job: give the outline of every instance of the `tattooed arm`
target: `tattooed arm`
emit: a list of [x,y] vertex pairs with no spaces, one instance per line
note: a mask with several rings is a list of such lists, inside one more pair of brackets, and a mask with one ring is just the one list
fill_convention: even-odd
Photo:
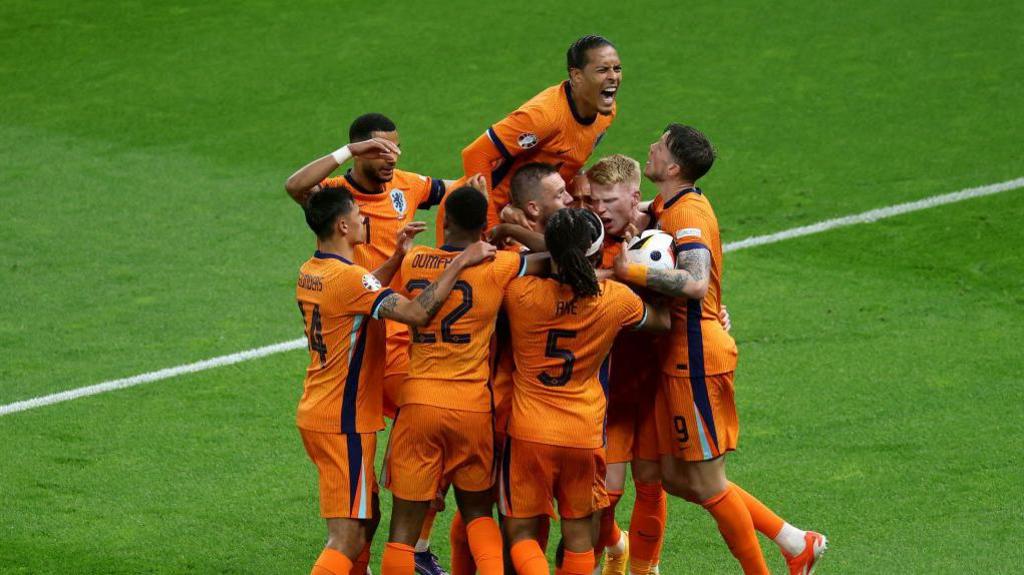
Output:
[[412,300],[406,298],[398,294],[391,294],[382,301],[378,309],[378,317],[390,319],[413,326],[420,327],[427,324],[443,305],[462,270],[494,257],[495,247],[481,241],[470,246],[452,260],[443,273]]
[[615,259],[615,272],[618,277],[634,284],[642,285],[659,293],[677,298],[700,299],[706,294],[710,280],[711,256],[707,249],[702,246],[695,249],[684,250],[677,255],[675,270],[661,270],[627,263],[624,254],[625,250]]

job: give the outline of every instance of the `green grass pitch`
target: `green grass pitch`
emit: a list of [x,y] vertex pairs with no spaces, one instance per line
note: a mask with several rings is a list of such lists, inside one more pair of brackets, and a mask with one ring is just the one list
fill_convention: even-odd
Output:
[[[639,158],[669,120],[696,124],[716,143],[721,157],[703,185],[715,206],[725,242],[1023,175],[1024,5],[1018,2],[839,2],[623,3],[600,1],[530,7],[462,1],[361,4],[336,2],[77,2],[7,0],[0,9],[0,405],[295,338],[302,332],[293,299],[295,270],[314,248],[299,211],[284,194],[283,181],[296,167],[343,144],[349,120],[366,111],[383,111],[396,119],[403,137],[402,168],[442,177],[458,175],[460,148],[521,102],[564,76],[564,50],[579,35],[598,31],[617,42],[625,68],[618,118],[596,153],[624,152]],[[1024,468],[1021,464],[1024,341],[1024,190],[728,254],[724,293],[742,356],[736,382],[742,425],[741,449],[730,458],[730,476],[794,524],[826,532],[832,545],[818,573],[1018,573],[1024,570]],[[307,573],[326,535],[316,507],[315,475],[292,424],[306,355],[296,351],[149,385],[0,417],[0,573]],[[662,566],[663,574],[739,572],[709,517],[693,506],[673,500]],[[448,515],[435,527],[434,546],[446,563]],[[772,570],[785,569],[773,544],[763,543]],[[618,509],[626,525],[632,492]]]

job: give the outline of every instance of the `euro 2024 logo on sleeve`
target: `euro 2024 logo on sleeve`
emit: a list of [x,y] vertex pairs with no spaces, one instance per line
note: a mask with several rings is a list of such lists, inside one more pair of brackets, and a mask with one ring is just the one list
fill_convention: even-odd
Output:
[[382,286],[379,280],[371,273],[366,273],[362,278],[362,284],[367,290],[372,291],[379,291]]
[[518,136],[517,141],[518,146],[522,149],[529,149],[537,145],[538,141],[537,137],[534,133],[528,132],[527,133],[523,133]]
[[407,208],[407,203],[405,195],[403,191],[398,189],[393,189],[390,193],[390,198],[395,211],[399,217],[404,216]]

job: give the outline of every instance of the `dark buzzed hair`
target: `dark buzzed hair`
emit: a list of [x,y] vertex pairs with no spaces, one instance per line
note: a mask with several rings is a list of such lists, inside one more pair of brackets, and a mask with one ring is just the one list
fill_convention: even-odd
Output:
[[450,192],[444,202],[446,218],[458,228],[465,231],[472,232],[481,231],[486,227],[488,202],[486,197],[475,188],[468,186],[462,186]]
[[352,143],[364,141],[371,139],[373,132],[391,132],[397,129],[393,121],[384,115],[379,113],[369,113],[360,116],[353,121],[349,129],[349,142]]
[[709,171],[713,164],[716,156],[715,150],[708,138],[700,131],[694,127],[673,123],[667,126],[664,131],[668,133],[666,141],[667,146],[676,164],[680,166],[684,177],[689,180],[695,182]]
[[539,162],[533,162],[522,165],[514,174],[510,183],[511,201],[514,206],[520,209],[524,208],[526,203],[536,198],[541,189],[540,182],[550,175],[558,173],[557,169],[550,164]]
[[613,43],[604,37],[597,35],[586,35],[575,41],[569,48],[566,55],[567,61],[567,68],[570,70],[574,68],[583,69],[588,62],[587,57],[587,52],[592,49],[604,46],[608,46],[615,47]]
[[312,195],[304,209],[306,222],[319,239],[325,240],[331,237],[335,224],[339,217],[348,215],[353,209],[354,201],[349,191],[344,188],[338,187],[336,188],[327,188]]

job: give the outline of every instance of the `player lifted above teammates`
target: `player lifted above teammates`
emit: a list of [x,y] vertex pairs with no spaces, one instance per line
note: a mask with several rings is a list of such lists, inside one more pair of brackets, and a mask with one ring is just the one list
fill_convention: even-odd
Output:
[[622,81],[622,68],[617,51],[610,41],[600,36],[581,37],[567,51],[568,79],[539,93],[505,118],[490,127],[462,152],[464,174],[483,174],[488,178],[489,198],[488,229],[498,224],[500,211],[508,204],[510,186],[508,177],[529,162],[546,162],[556,167],[566,184],[570,185],[613,120],[616,112],[615,100]]
[[306,221],[317,237],[317,251],[300,269],[296,292],[309,345],[310,360],[297,413],[297,422],[307,453],[318,468],[321,514],[327,521],[329,539],[312,572],[316,575],[348,575],[370,541],[369,522],[379,518],[374,467],[376,432],[383,428],[381,381],[384,349],[383,331],[369,331],[370,319],[387,318],[413,325],[424,325],[439,310],[462,270],[494,255],[494,247],[479,241],[458,255],[434,283],[427,285],[413,301],[381,287],[391,280],[415,234],[424,229],[424,225],[410,224],[396,235],[396,251],[383,265],[371,272],[353,262],[355,248],[366,240],[365,223],[348,190],[332,188],[313,195],[305,207]]
[[801,531],[785,522],[755,498],[726,479],[724,454],[736,448],[739,429],[734,397],[733,376],[737,360],[736,343],[719,321],[723,264],[718,223],[711,205],[695,183],[711,169],[715,155],[711,144],[700,130],[672,123],[650,148],[645,174],[657,187],[662,201],[658,226],[675,238],[676,270],[659,270],[628,262],[622,253],[615,259],[615,274],[635,285],[643,286],[674,298],[669,345],[663,348],[661,384],[656,407],[656,424],[664,487],[672,494],[703,506],[716,520],[721,534],[746,573],[768,573],[754,529],[763,533],[779,544],[792,573],[807,573],[825,550],[826,539],[818,533]]
[[557,500],[565,551],[559,574],[589,575],[595,566],[591,515],[606,504],[604,489],[603,427],[609,349],[621,328],[668,329],[668,314],[649,307],[629,289],[614,281],[597,279],[590,257],[597,255],[602,242],[601,223],[592,213],[579,209],[562,209],[551,217],[544,234],[552,259],[552,278],[518,278],[507,290],[505,304],[512,331],[516,367],[509,437],[503,454],[500,500],[516,570],[521,575],[548,574],[548,565],[538,541],[539,519],[552,514]]

